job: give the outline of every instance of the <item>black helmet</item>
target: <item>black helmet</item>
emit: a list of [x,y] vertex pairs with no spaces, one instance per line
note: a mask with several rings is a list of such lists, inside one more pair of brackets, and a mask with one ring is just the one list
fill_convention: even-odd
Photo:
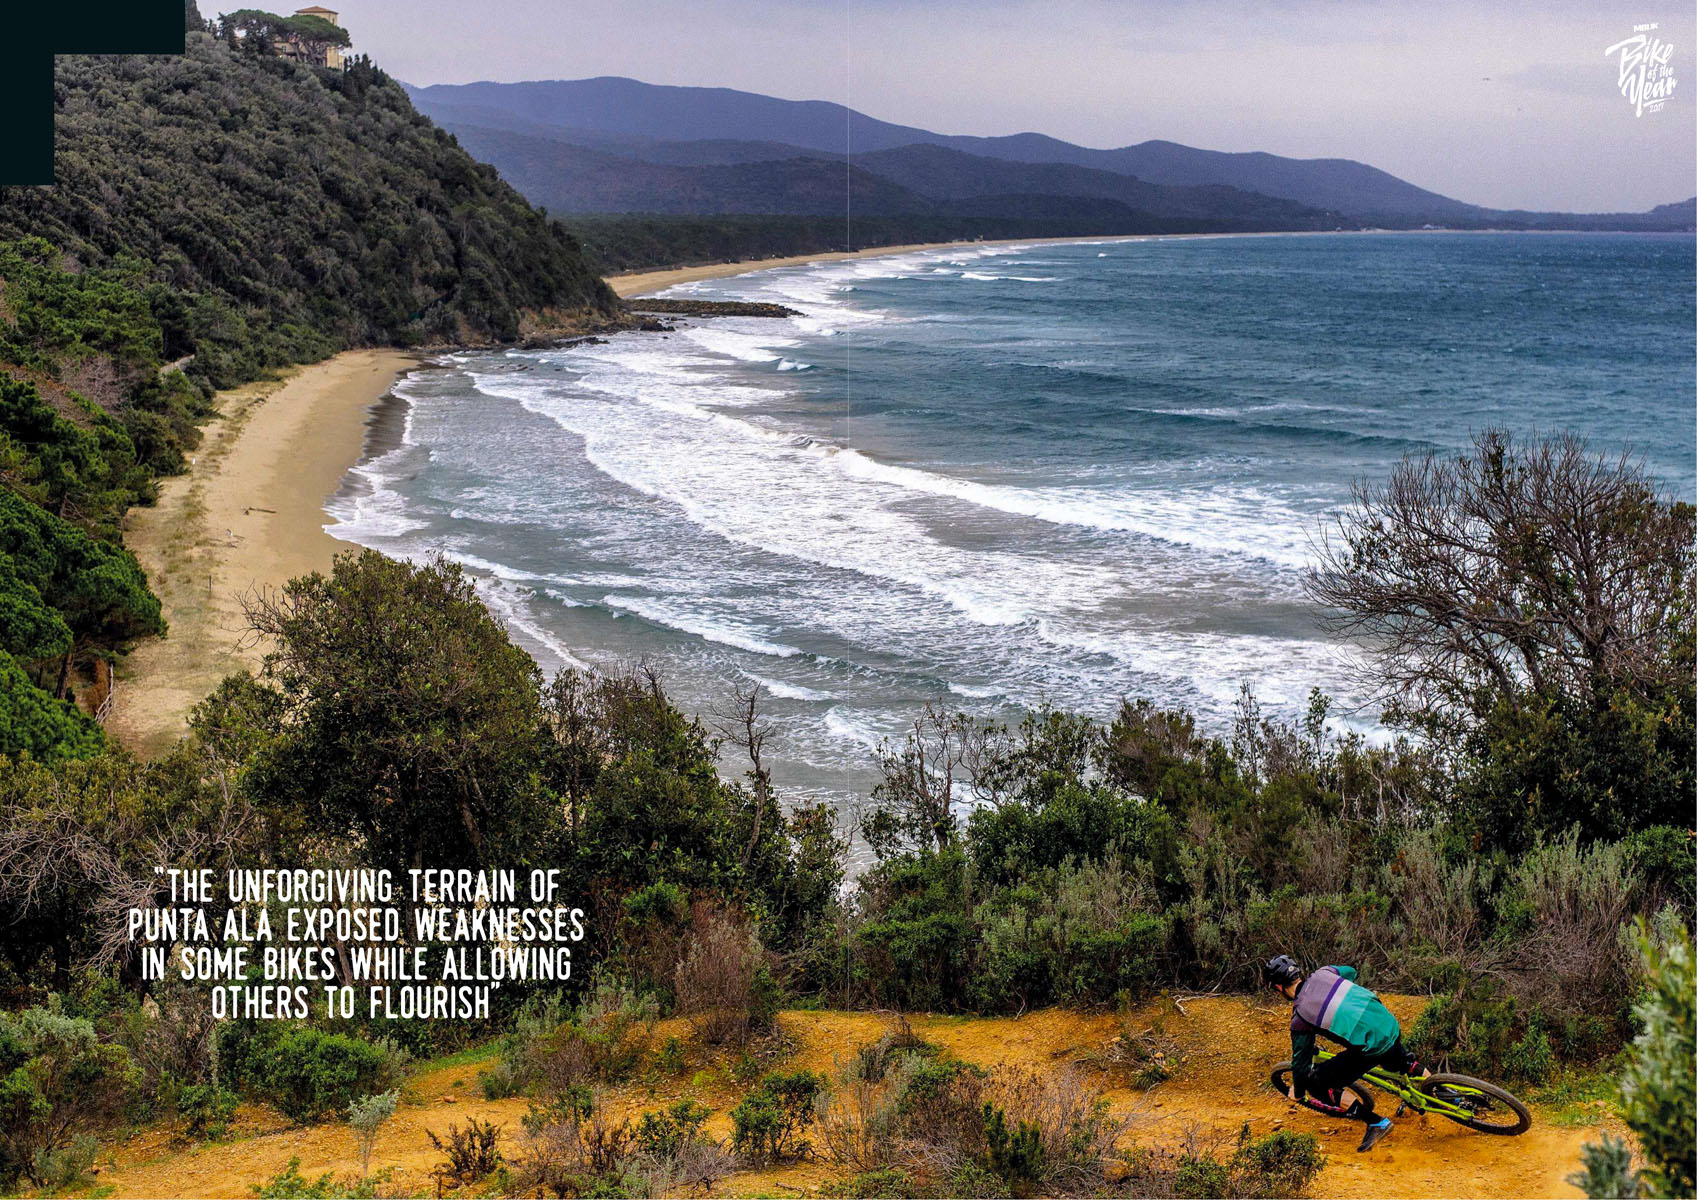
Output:
[[1264,967],[1264,977],[1268,986],[1279,988],[1287,986],[1302,976],[1303,972],[1291,957],[1281,954],[1269,960]]

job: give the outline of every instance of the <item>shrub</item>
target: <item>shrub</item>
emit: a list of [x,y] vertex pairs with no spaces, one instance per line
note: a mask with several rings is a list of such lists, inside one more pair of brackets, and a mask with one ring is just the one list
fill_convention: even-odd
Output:
[[76,1166],[72,1179],[93,1159],[87,1141],[121,1113],[133,1090],[136,1074],[128,1051],[100,1041],[90,1020],[67,1016],[56,1006],[0,1014],[0,1181],[10,1186],[21,1174],[38,1186],[50,1186],[48,1175],[61,1179]]
[[988,1168],[1006,1182],[1016,1196],[1030,1194],[1042,1180],[1044,1173],[1044,1147],[1040,1131],[1035,1124],[1021,1120],[1016,1129],[1009,1129],[1005,1112],[986,1100],[982,1109]]
[[687,1097],[677,1101],[664,1111],[643,1113],[633,1134],[635,1148],[639,1153],[662,1159],[674,1159],[690,1143],[702,1139],[702,1130],[712,1110]]
[[623,964],[633,978],[645,987],[670,991],[683,942],[690,931],[691,908],[688,891],[669,881],[662,880],[637,889],[624,897],[617,936],[623,949]]
[[369,1162],[376,1137],[380,1126],[394,1115],[399,1097],[399,1091],[391,1091],[379,1094],[370,1095],[349,1105],[349,1122],[358,1137],[363,1176],[369,1175]]
[[655,1057],[654,1068],[659,1074],[668,1076],[680,1074],[685,1068],[685,1050],[683,1042],[675,1036],[668,1036]]
[[634,1128],[629,1121],[610,1125],[601,1106],[591,1096],[580,1107],[551,1117],[535,1109],[525,1120],[524,1149],[502,1194],[549,1193],[557,1197],[623,1196],[638,1197],[681,1195],[691,1191],[711,1194],[715,1184],[732,1170],[733,1162],[722,1146],[702,1134],[710,1110],[688,1099],[679,1100],[664,1110],[644,1113]]
[[731,1111],[733,1125],[732,1148],[738,1153],[761,1163],[803,1157],[812,1147],[800,1135],[815,1123],[818,1103],[826,1092],[826,1080],[808,1069],[794,1072],[770,1074]]
[[1006,1149],[998,1155],[996,1130],[986,1127],[986,1165],[1005,1179],[1017,1193],[1041,1184],[1046,1191],[1088,1192],[1104,1184],[1103,1169],[1129,1119],[1113,1117],[1106,1099],[1071,1067],[1049,1075],[1021,1069],[1001,1068],[988,1079],[986,1106],[1017,1115],[1020,1129],[1007,1135]]
[[1581,1154],[1582,1170],[1567,1176],[1566,1182],[1582,1191],[1592,1200],[1637,1200],[1644,1195],[1642,1178],[1632,1165],[1632,1153],[1628,1143],[1605,1132],[1599,1142],[1584,1144]]
[[1194,1126],[1180,1150],[1141,1149],[1121,1156],[1128,1171],[1120,1186],[1132,1195],[1196,1198],[1249,1198],[1292,1197],[1304,1194],[1326,1162],[1314,1135],[1277,1131],[1258,1139],[1252,1137],[1247,1122],[1240,1128],[1232,1154],[1222,1159],[1221,1146],[1201,1144]]
[[501,1162],[498,1140],[501,1127],[491,1122],[469,1118],[465,1129],[461,1130],[457,1124],[451,1124],[445,1142],[433,1132],[426,1131],[430,1141],[440,1151],[447,1155],[447,1162],[439,1168],[439,1173],[461,1184],[476,1182],[492,1174]]
[[893,1081],[894,1109],[903,1141],[912,1155],[934,1167],[968,1159],[983,1158],[981,1106],[987,1073],[972,1065],[952,1059],[907,1056]]
[[638,1070],[647,1054],[658,1013],[654,999],[639,994],[626,983],[601,978],[590,996],[581,1006],[569,1027],[587,1052],[588,1071],[593,1079],[617,1083],[628,1078]]
[[1117,995],[1145,990],[1155,974],[1158,955],[1167,938],[1167,924],[1154,912],[1159,906],[1143,870],[1114,856],[1102,862],[1070,863],[995,894],[972,912],[980,940],[967,983],[967,999],[978,1011],[997,1012],[1015,1011],[1051,1003],[1098,1004],[1112,1002]]
[[1643,1178],[1655,1195],[1673,1197],[1697,1194],[1693,1148],[1697,1143],[1697,1082],[1691,1065],[1697,1060],[1697,976],[1690,933],[1677,917],[1665,910],[1653,934],[1640,920],[1634,933],[1645,968],[1645,992],[1633,1010],[1643,1029],[1633,1041],[1630,1060],[1621,1077],[1621,1114],[1638,1139],[1645,1162]]
[[181,1087],[176,1094],[175,1109],[186,1136],[196,1139],[206,1138],[215,1139],[223,1137],[228,1131],[228,1125],[238,1106],[239,1098],[234,1092],[214,1084],[194,1084]]
[[512,1066],[504,1060],[478,1072],[479,1087],[484,1098],[491,1101],[510,1098],[520,1093],[520,1087]]
[[1535,1084],[1547,1082],[1554,1072],[1556,1055],[1549,1036],[1549,1026],[1540,1009],[1527,1012],[1514,997],[1501,995],[1488,982],[1474,981],[1453,993],[1434,997],[1410,1029],[1406,1039],[1409,1048],[1424,1062],[1442,1065],[1461,1072]]
[[68,1188],[78,1183],[93,1164],[98,1150],[98,1140],[91,1135],[80,1135],[55,1148],[37,1150],[33,1161],[31,1175],[45,1191],[56,1191]]
[[847,1200],[915,1200],[924,1193],[917,1188],[916,1181],[906,1172],[894,1169],[881,1169],[859,1173],[846,1179],[828,1182],[820,1189],[823,1196]]
[[657,1012],[656,1003],[619,981],[603,977],[575,1014],[569,1014],[557,994],[529,998],[502,1043],[502,1062],[483,1075],[482,1086],[486,1097],[493,1099],[519,1094],[533,1095],[547,1108],[566,1103],[581,1089],[596,1082],[620,1082],[634,1073],[646,1057]]
[[716,1183],[731,1173],[735,1165],[733,1157],[717,1142],[702,1137],[682,1143],[670,1157],[660,1158],[640,1155],[629,1163],[628,1175],[634,1175],[638,1182],[638,1189],[634,1194],[639,1197],[677,1196],[687,1194],[714,1195]]
[[1173,1182],[1173,1195],[1184,1200],[1199,1200],[1228,1196],[1230,1189],[1230,1175],[1226,1166],[1210,1154],[1188,1154],[1180,1160]]
[[249,1189],[258,1200],[373,1200],[380,1178],[357,1179],[349,1175],[338,1180],[332,1173],[326,1173],[311,1181],[299,1173],[300,1159],[292,1156],[281,1170],[263,1184],[254,1185]]
[[1279,1130],[1252,1141],[1246,1123],[1240,1132],[1238,1147],[1231,1161],[1231,1170],[1233,1194],[1241,1197],[1284,1197],[1301,1195],[1320,1171],[1326,1162],[1315,1137],[1310,1134]]
[[747,925],[725,914],[714,913],[711,919],[700,921],[673,978],[679,1012],[691,1018],[696,1035],[709,1044],[745,1045],[750,1036],[769,1030],[777,1008],[776,989],[758,940]]
[[875,1175],[881,1173],[897,1159],[900,1148],[896,1136],[899,1122],[891,1087],[887,1082],[883,1056],[873,1056],[877,1074],[867,1074],[864,1065],[868,1048],[863,1046],[855,1059],[850,1062],[820,1111],[818,1122],[820,1136],[826,1152],[833,1161],[852,1167],[864,1174]]
[[1622,922],[1629,917],[1640,886],[1631,845],[1625,842],[1580,846],[1577,826],[1565,835],[1537,845],[1515,864],[1500,904],[1507,911],[1518,906],[1523,914],[1520,928],[1512,928],[1511,966],[1515,993],[1554,1012],[1596,1012],[1618,1009],[1618,998],[1626,993],[1630,960],[1616,937]]
[[595,1096],[584,1089],[574,1104],[546,1111],[534,1107],[524,1120],[524,1152],[515,1165],[519,1192],[534,1188],[562,1197],[616,1192],[628,1183],[626,1168],[632,1155],[633,1132],[629,1120],[613,1125]]
[[389,1090],[403,1081],[406,1055],[388,1042],[373,1042],[343,1034],[329,1033],[307,1026],[278,1026],[273,1024],[231,1023],[220,1033],[219,1052],[222,1075],[275,1105],[286,1117],[303,1124],[331,1113],[345,1111],[359,1097]]

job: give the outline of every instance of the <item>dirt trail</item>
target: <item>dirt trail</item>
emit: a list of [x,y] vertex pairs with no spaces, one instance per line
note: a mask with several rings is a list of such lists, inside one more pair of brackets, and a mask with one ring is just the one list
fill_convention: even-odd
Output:
[[[1582,1143],[1598,1136],[1598,1129],[1552,1126],[1535,1108],[1533,1129],[1513,1140],[1480,1135],[1441,1119],[1401,1118],[1391,1136],[1368,1155],[1356,1154],[1360,1125],[1323,1119],[1290,1104],[1263,1085],[1269,1066],[1288,1054],[1288,1010],[1224,997],[1185,1000],[1183,1014],[1168,1000],[1153,1002],[1130,1016],[1133,1034],[1152,1027],[1175,1076],[1148,1091],[1130,1086],[1128,1069],[1106,1065],[1122,1027],[1118,1017],[1047,1010],[1009,1019],[910,1015],[914,1032],[965,1060],[989,1067],[1012,1065],[1048,1072],[1068,1062],[1112,1084],[1106,1094],[1116,1111],[1135,1114],[1127,1141],[1142,1145],[1180,1146],[1190,1139],[1229,1146],[1245,1121],[1257,1136],[1279,1127],[1316,1134],[1329,1160],[1310,1194],[1319,1197],[1527,1197],[1579,1195],[1563,1178],[1576,1167]],[[244,1106],[232,1141],[174,1148],[166,1131],[149,1131],[116,1148],[115,1163],[103,1160],[98,1182],[120,1197],[245,1197],[297,1155],[306,1178],[359,1171],[355,1139],[345,1124],[293,1129],[268,1109]],[[527,1104],[519,1099],[490,1102],[480,1097],[477,1063],[423,1070],[412,1081],[413,1097],[383,1129],[372,1158],[373,1166],[395,1168],[384,1195],[435,1195],[431,1171],[442,1158],[425,1136],[472,1117],[504,1124],[503,1141],[517,1133]],[[780,1020],[791,1049],[782,1065],[831,1071],[860,1045],[876,1040],[894,1024],[888,1013],[788,1012]],[[688,1066],[674,1078],[619,1088],[613,1102],[635,1113],[687,1095],[715,1108],[708,1132],[723,1138],[731,1128],[727,1113],[744,1090],[693,1047]],[[801,1195],[845,1173],[829,1164],[804,1163],[775,1170],[740,1172],[719,1186],[728,1196]],[[1418,1013],[1422,999],[1386,997],[1405,1025]],[[655,1043],[689,1032],[680,1021],[667,1021],[657,1030]]]

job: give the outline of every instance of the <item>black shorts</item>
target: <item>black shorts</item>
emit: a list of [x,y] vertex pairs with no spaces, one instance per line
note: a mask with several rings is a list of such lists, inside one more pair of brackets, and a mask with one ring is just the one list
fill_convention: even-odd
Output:
[[1339,1116],[1355,1116],[1342,1104],[1341,1089],[1359,1079],[1370,1070],[1380,1067],[1402,1074],[1414,1074],[1423,1068],[1400,1040],[1382,1054],[1374,1055],[1361,1048],[1348,1047],[1332,1057],[1316,1065],[1310,1076],[1306,1091],[1316,1102],[1336,1108]]

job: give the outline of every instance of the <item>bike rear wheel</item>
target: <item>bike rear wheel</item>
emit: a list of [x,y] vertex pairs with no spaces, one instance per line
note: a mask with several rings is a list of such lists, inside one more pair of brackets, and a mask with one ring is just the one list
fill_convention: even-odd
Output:
[[[1311,1110],[1332,1118],[1341,1118],[1354,1102],[1359,1108],[1353,1119],[1369,1120],[1374,1110],[1372,1097],[1363,1085],[1358,1083],[1345,1086],[1341,1090],[1343,1102],[1342,1111],[1319,1102],[1313,1096],[1307,1096],[1297,1102]],[[1272,1086],[1282,1094],[1288,1096],[1291,1084],[1291,1062],[1287,1060],[1278,1064],[1271,1070],[1270,1081]]]
[[[1414,1088],[1432,1100],[1440,1102],[1431,1110],[1469,1128],[1483,1133],[1501,1136],[1513,1136],[1524,1132],[1531,1126],[1531,1114],[1523,1103],[1507,1091],[1487,1081],[1464,1075],[1450,1074],[1435,1074],[1427,1078],[1411,1080]],[[1451,1110],[1451,1105],[1467,1113],[1465,1117]]]

